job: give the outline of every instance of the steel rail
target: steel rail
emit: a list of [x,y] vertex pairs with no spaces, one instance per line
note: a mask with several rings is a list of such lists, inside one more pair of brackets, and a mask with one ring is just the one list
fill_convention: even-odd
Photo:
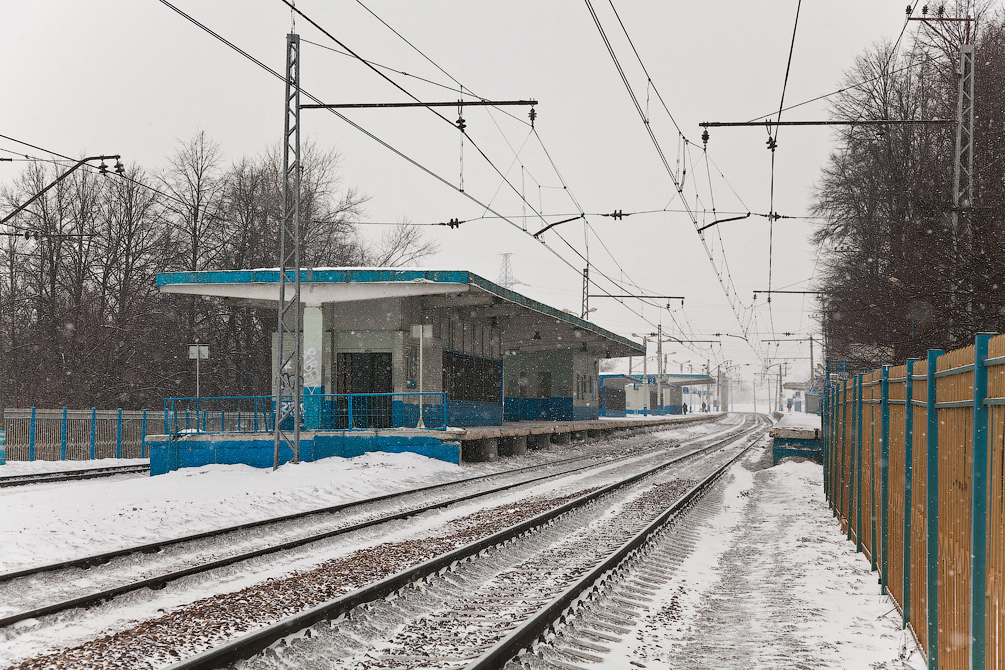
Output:
[[113,476],[124,474],[133,474],[149,472],[150,465],[134,465],[130,466],[116,466],[105,468],[84,469],[72,471],[64,471],[44,473],[37,473],[0,477],[0,488],[42,483],[47,483],[80,480]]
[[244,523],[129,547],[36,567],[0,574],[0,584],[17,578],[75,567],[88,568],[104,564],[113,559],[141,553],[145,554],[154,553],[164,548],[181,544],[243,531],[272,524],[278,524],[315,515],[331,514],[414,494],[425,493],[436,489],[465,484],[487,479],[589,458],[596,458],[593,456],[582,456],[540,464],[425,486],[363,499]]
[[[136,554],[150,554],[171,546],[243,531],[276,523],[282,523],[315,515],[330,514],[406,496],[514,474],[598,457],[593,455],[569,458],[482,475],[415,488],[363,499],[244,523],[145,544],[132,546],[36,567],[0,574],[0,584],[17,578],[75,567],[87,568],[102,565],[113,559]],[[556,473],[551,476],[558,476],[565,473]],[[691,441],[698,442],[700,438]]]
[[624,566],[626,562],[659,536],[661,530],[682,511],[707,492],[716,481],[762,437],[763,432],[756,436],[746,448],[694,487],[591,571],[584,575],[512,632],[474,661],[465,666],[463,670],[488,670],[501,668],[520,653],[542,638],[587,591],[598,592],[610,576]]
[[285,637],[322,621],[334,619],[347,613],[358,606],[390,595],[418,580],[433,575],[459,561],[476,556],[486,549],[506,542],[535,529],[571,511],[653,475],[681,461],[722,447],[736,441],[752,429],[745,424],[725,438],[705,447],[603,487],[509,527],[344,595],[267,626],[168,666],[163,670],[212,670],[249,657]]
[[[378,517],[369,520],[248,551],[177,570],[96,591],[92,593],[0,617],[0,629],[21,621],[49,615],[75,608],[97,604],[123,594],[146,588],[158,589],[173,581],[270,554],[286,551],[334,537],[395,521],[405,519],[458,503],[590,469],[617,463],[619,459],[607,459],[556,473],[550,473],[527,480],[523,480]],[[374,501],[403,495],[399,492],[357,502],[344,504],[339,507],[356,507]],[[705,447],[675,458],[670,463],[677,462],[709,449]],[[20,573],[9,573],[4,576],[7,582],[15,577],[36,574],[29,569]],[[441,484],[409,490],[408,494],[446,485]],[[509,473],[543,466],[529,466],[505,472]],[[484,475],[460,481],[480,480],[493,475]],[[560,461],[565,462],[595,457],[588,456]],[[289,516],[302,517],[303,512]],[[251,523],[255,525],[261,525],[260,521]]]

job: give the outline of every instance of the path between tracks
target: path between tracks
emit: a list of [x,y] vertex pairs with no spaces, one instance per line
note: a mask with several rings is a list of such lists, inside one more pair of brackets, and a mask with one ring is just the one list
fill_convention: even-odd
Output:
[[631,636],[626,636],[611,659],[621,657],[609,667],[660,669],[770,670],[850,668],[922,670],[926,665],[912,636],[900,628],[900,616],[889,596],[880,595],[877,577],[864,555],[856,553],[854,543],[846,541],[823,496],[821,467],[813,463],[786,462],[771,468],[769,449],[732,471],[718,513],[708,516],[697,529],[699,540],[674,577],[661,589]]

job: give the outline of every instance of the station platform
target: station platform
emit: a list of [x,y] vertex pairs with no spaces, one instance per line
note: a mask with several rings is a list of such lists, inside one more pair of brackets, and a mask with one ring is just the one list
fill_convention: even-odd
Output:
[[[328,457],[350,458],[374,451],[397,452],[412,452],[453,463],[494,461],[501,457],[525,454],[529,450],[599,438],[619,432],[705,422],[719,418],[722,414],[701,414],[547,422],[518,422],[442,430],[404,429],[364,429],[332,431],[301,431],[299,460],[308,462]],[[272,433],[231,433],[191,432],[172,435],[152,435],[147,437],[152,476],[188,467],[199,467],[211,464],[242,464],[264,468],[273,466],[274,442]],[[280,463],[290,462],[294,456],[288,445],[280,448]]]

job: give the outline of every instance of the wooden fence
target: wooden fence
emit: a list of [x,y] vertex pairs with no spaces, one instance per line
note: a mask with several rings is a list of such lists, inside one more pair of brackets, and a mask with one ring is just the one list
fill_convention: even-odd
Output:
[[108,458],[147,458],[146,435],[160,432],[163,422],[161,412],[149,411],[45,409],[5,409],[5,422],[6,458],[11,461],[58,460],[82,460]]
[[951,352],[930,351],[926,359],[909,359],[905,365],[889,366],[828,385],[824,405],[825,462],[824,479],[828,501],[848,538],[868,557],[883,586],[899,606],[904,626],[913,630],[932,670],[981,670],[1005,667],[1005,396],[1005,335],[977,334],[974,345]]

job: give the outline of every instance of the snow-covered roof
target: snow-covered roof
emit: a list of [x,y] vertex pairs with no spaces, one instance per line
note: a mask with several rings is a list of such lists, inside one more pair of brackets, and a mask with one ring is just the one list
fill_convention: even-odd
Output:
[[[541,323],[541,329],[535,332],[538,340],[546,335],[545,326],[556,330],[555,337],[564,343],[561,348],[568,348],[579,343],[586,334],[603,343],[608,357],[644,355],[642,345],[571,314],[544,304],[467,271],[402,268],[302,268],[300,279],[302,303],[313,306],[332,303],[382,300],[392,298],[428,296],[442,296],[445,301],[455,300],[458,306],[490,306],[505,303],[517,307],[518,312],[533,313],[534,323]],[[279,271],[276,267],[251,270],[226,270],[159,273],[155,282],[162,292],[224,298],[262,304],[276,304],[279,297]],[[575,339],[567,338],[569,334],[577,335]]]

